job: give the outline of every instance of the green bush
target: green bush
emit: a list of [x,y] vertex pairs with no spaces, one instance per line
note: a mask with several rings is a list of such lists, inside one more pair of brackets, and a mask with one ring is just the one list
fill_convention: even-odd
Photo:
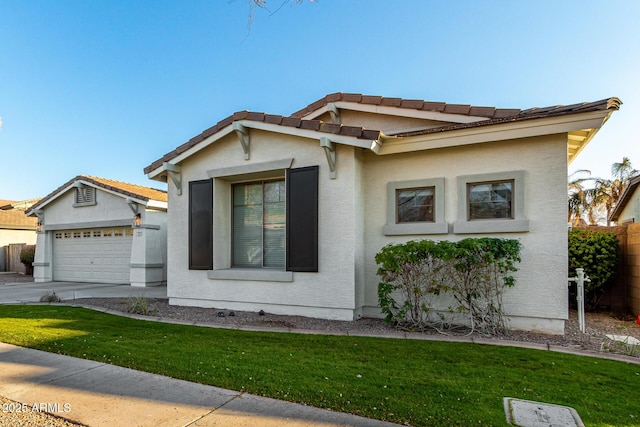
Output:
[[575,276],[575,268],[583,268],[590,281],[585,283],[585,309],[594,310],[599,300],[608,288],[614,283],[616,270],[620,251],[618,240],[614,233],[594,230],[573,229],[569,232],[568,243],[569,267],[569,277]]
[[[378,274],[382,280],[378,286],[378,301],[387,321],[392,321],[400,326],[412,329],[421,329],[429,327],[442,328],[453,323],[445,314],[463,313],[467,316],[472,329],[495,335],[507,332],[502,304],[503,289],[515,285],[515,278],[509,274],[516,271],[515,264],[520,261],[520,243],[516,240],[489,238],[468,238],[458,242],[442,241],[436,243],[430,240],[412,241],[402,244],[390,244],[381,249],[375,259],[379,267]],[[451,295],[459,306],[437,310],[434,306],[435,297],[442,294]]]
[[22,263],[29,266],[33,264],[34,259],[35,255],[35,245],[28,245],[23,247],[20,253],[20,259],[21,263]]

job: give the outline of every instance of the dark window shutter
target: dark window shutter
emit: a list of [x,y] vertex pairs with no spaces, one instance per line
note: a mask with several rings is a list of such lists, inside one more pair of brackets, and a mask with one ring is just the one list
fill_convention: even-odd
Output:
[[196,270],[209,270],[213,269],[213,244],[212,237],[213,217],[212,213],[213,209],[212,190],[213,183],[211,179],[208,180],[196,181],[189,182],[189,269]]
[[318,272],[318,166],[301,168],[287,169],[286,174],[286,270],[301,272]]

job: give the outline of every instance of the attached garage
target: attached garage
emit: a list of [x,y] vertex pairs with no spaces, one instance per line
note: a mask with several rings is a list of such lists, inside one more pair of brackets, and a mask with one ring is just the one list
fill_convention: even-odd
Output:
[[36,282],[56,281],[119,284],[135,286],[154,286],[166,283],[166,225],[167,199],[165,191],[91,176],[77,176],[45,197],[28,211],[27,215],[37,217],[37,240],[34,264],[34,278]]
[[54,233],[53,248],[53,281],[77,281],[103,283],[126,284],[130,283],[130,264],[133,234],[133,228],[129,227],[125,228],[120,227],[116,228],[105,228],[58,231]]

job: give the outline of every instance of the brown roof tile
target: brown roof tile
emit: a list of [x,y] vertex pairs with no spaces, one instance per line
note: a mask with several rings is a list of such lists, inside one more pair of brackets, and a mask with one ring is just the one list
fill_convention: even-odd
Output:
[[8,210],[0,210],[0,229],[30,229],[35,231],[35,227],[37,222],[37,218],[33,217],[27,217],[25,211],[21,209],[12,209]]
[[161,166],[164,161],[170,161],[186,150],[190,148],[234,122],[238,120],[258,121],[283,126],[312,130],[325,133],[338,134],[364,139],[373,140],[379,139],[381,132],[354,126],[343,126],[339,124],[327,123],[317,120],[302,120],[303,117],[325,106],[329,103],[338,101],[359,103],[371,105],[381,105],[409,109],[469,115],[489,119],[465,123],[458,123],[440,127],[404,133],[399,133],[394,136],[408,136],[447,131],[457,129],[488,125],[512,121],[536,118],[553,115],[565,114],[602,109],[618,109],[621,102],[616,98],[611,98],[591,103],[574,104],[569,106],[557,106],[524,110],[476,106],[457,104],[448,104],[440,102],[428,102],[420,100],[405,100],[401,98],[384,98],[380,96],[374,96],[337,92],[326,96],[289,116],[281,116],[245,111],[237,112],[222,120],[215,126],[205,131],[152,163],[144,169],[145,174],[152,172]]
[[[153,200],[163,202],[168,202],[167,192],[165,191],[143,186],[102,178],[86,175],[79,175],[68,181],[59,187],[30,208],[29,211],[39,208],[62,191],[66,190],[71,185],[77,181],[83,181],[88,182],[98,187],[113,191],[128,197],[132,197],[146,201]],[[162,162],[158,161],[161,167]]]

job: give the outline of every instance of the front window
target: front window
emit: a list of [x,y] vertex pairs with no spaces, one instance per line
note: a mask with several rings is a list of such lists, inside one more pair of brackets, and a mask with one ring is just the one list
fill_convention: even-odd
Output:
[[286,208],[286,189],[284,180],[277,180],[237,184],[233,185],[233,267],[254,267],[285,268],[285,250],[286,228],[285,216]]
[[513,219],[512,200],[514,185],[514,180],[509,180],[505,181],[472,183],[467,184],[468,198],[468,220],[489,219]]

